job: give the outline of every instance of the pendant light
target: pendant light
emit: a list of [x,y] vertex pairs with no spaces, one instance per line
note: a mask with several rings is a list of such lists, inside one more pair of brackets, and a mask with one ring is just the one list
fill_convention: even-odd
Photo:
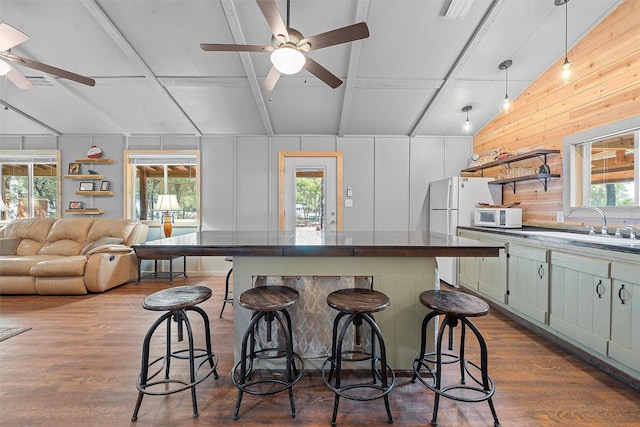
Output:
[[572,66],[568,59],[568,5],[569,0],[555,0],[555,6],[565,6],[565,56],[563,64],[561,68],[560,78],[562,83],[566,83],[570,80],[572,72],[571,68]]
[[502,102],[501,107],[502,110],[505,114],[511,112],[513,107],[510,99],[508,95],[508,68],[513,64],[512,60],[505,60],[499,64],[498,68],[505,71],[505,97]]
[[463,106],[462,111],[467,114],[466,115],[466,120],[462,126],[462,130],[465,135],[470,135],[473,130],[473,123],[470,121],[469,116],[469,111],[473,110],[472,109],[472,106],[468,105],[464,107]]

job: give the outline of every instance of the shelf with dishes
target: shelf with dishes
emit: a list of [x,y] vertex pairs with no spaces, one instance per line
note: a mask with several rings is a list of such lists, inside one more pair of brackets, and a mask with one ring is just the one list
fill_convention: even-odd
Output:
[[[521,181],[538,180],[543,184],[545,193],[548,187],[548,179],[559,178],[561,174],[551,174],[547,162],[547,155],[560,154],[560,150],[550,149],[538,149],[533,151],[508,157],[498,159],[485,163],[472,166],[461,170],[461,173],[481,172],[482,176],[485,169],[501,166],[507,166],[507,177],[498,179],[491,182],[491,184],[500,185],[511,185],[515,194],[516,191],[516,183]],[[543,164],[539,167],[537,172],[533,169],[519,168],[521,173],[524,169],[524,173],[512,174],[508,172],[516,172],[511,169],[511,164],[517,162],[533,158],[539,158]]]

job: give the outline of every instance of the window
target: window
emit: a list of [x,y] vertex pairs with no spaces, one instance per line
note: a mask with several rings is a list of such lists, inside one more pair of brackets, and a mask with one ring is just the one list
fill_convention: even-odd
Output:
[[125,202],[127,217],[144,221],[161,221],[163,213],[159,209],[159,200],[161,195],[175,195],[178,203],[170,213],[175,223],[186,225],[198,226],[200,222],[199,208],[200,204],[200,194],[198,174],[199,166],[199,152],[190,150],[158,151],[125,151],[125,161],[127,165],[127,198]]
[[630,218],[637,219],[640,212],[640,165],[638,154],[640,147],[640,115],[578,133],[565,138],[563,154],[564,185],[563,200],[565,215],[571,207],[580,206],[598,207],[606,213],[607,218],[624,219]]
[[2,185],[1,190],[2,200],[9,210],[0,215],[0,220],[10,220],[22,218],[35,218],[42,217],[59,218],[60,183],[58,174],[59,156],[59,151],[23,151],[0,151],[0,158]]

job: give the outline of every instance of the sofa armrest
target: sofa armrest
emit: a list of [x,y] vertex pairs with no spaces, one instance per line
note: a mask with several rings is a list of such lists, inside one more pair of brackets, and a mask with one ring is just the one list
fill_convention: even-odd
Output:
[[105,245],[101,245],[94,248],[87,252],[85,256],[89,257],[94,254],[113,253],[126,253],[134,251],[131,247],[121,244],[107,244]]

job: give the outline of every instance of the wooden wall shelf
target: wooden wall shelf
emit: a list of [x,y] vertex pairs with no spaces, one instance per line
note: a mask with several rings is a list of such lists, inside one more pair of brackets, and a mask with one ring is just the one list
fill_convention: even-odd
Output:
[[74,160],[76,163],[91,164],[113,164],[114,160],[113,159],[103,158],[79,158]]
[[69,209],[65,210],[66,215],[67,214],[76,215],[95,215],[104,213],[104,209]]
[[65,175],[64,177],[65,179],[82,180],[103,180],[104,176],[102,175],[91,174],[87,175]]
[[116,192],[110,191],[82,191],[78,190],[80,191],[76,191],[76,195],[91,196],[114,196]]

